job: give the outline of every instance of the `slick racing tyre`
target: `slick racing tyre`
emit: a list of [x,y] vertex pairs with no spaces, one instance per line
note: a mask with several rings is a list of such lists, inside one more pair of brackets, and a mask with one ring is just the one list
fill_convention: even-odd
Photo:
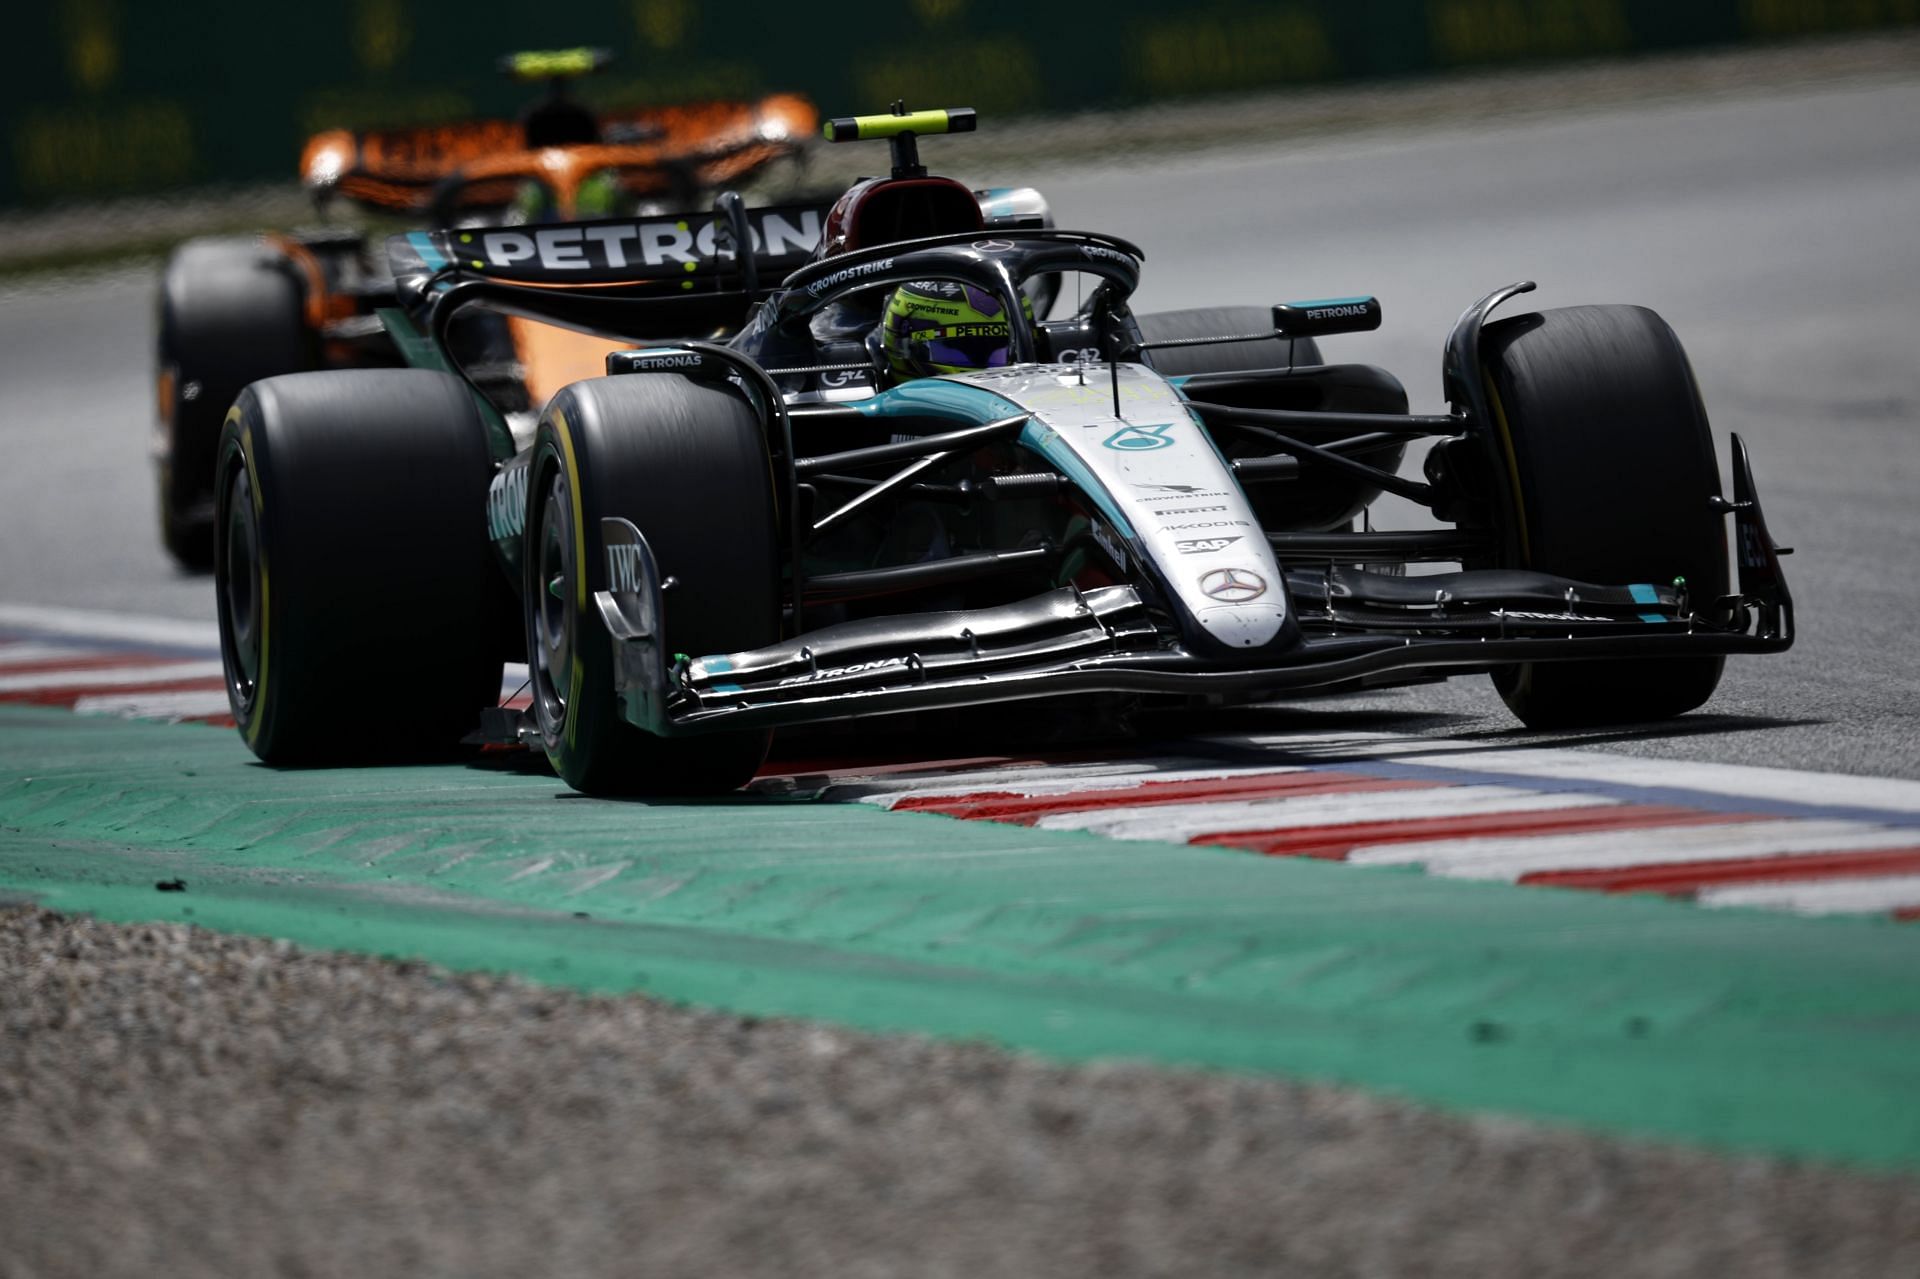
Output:
[[476,406],[465,384],[446,374],[421,370],[344,370],[295,374],[254,383],[241,393],[222,431],[218,453],[215,576],[222,651],[230,703],[242,736],[257,756],[274,765],[376,762],[448,755],[478,722],[480,708],[498,703],[512,593],[489,545],[484,511],[492,466]]
[[777,539],[769,462],[757,414],[736,392],[663,373],[587,380],[564,389],[549,403],[538,428],[529,487],[524,599],[534,711],[547,754],[559,775],[573,788],[595,795],[719,794],[746,783],[764,758],[771,735],[761,731],[657,737],[624,720],[614,680],[614,643],[593,597],[607,586],[600,521],[617,516],[633,523],[648,542],[662,578],[663,653],[697,656],[761,647],[778,639],[780,610]]
[[184,568],[202,573],[214,567],[213,497],[214,457],[226,415],[243,386],[265,377],[307,370],[315,366],[314,338],[304,322],[304,293],[293,272],[261,241],[249,239],[199,239],[183,245],[169,259],[161,285],[157,330],[158,427],[155,446],[161,538],[166,549]]
[[[1481,340],[1497,440],[1518,491],[1513,523],[1521,567],[1597,584],[1684,584],[1696,608],[1707,609],[1729,589],[1724,520],[1712,505],[1721,488],[1709,425],[1686,355],[1671,328],[1649,309],[1598,305],[1523,315],[1487,325]],[[1508,706],[1531,728],[1556,728],[1655,720],[1682,714],[1705,703],[1717,685],[1723,665],[1721,656],[1522,664],[1498,668],[1492,679]]]
[[[1274,338],[1243,342],[1170,348],[1146,353],[1145,362],[1165,377],[1212,373],[1229,373],[1324,364],[1317,344],[1310,336],[1294,339]],[[1179,310],[1138,315],[1136,321],[1144,342],[1271,332],[1274,325],[1271,309],[1249,306]]]

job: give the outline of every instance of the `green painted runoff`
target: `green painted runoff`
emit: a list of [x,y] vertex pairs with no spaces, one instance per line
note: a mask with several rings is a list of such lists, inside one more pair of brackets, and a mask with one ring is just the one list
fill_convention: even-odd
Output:
[[1920,1167],[1920,929],[1888,923],[1707,910],[1667,901],[1430,879],[1418,874],[780,799],[646,805],[583,799],[541,773],[475,766],[279,772],[256,763],[230,732],[0,708],[0,891],[116,920],[185,920],[211,928],[522,976],[588,991],[645,993],[753,1014],[815,1017],[866,1029],[977,1037],[1067,1060],[1117,1057],[1360,1085],[1451,1108],[1495,1111],[1686,1143],[1898,1168]]

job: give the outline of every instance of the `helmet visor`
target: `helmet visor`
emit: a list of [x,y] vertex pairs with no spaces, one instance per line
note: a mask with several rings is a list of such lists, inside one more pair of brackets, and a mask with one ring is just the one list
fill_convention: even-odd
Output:
[[[1008,363],[1009,336],[1005,323],[961,325],[926,331],[924,343],[916,341],[912,345],[925,353],[922,358],[929,364],[947,369],[975,369],[1004,366]],[[956,332],[956,330],[993,330],[993,332]]]

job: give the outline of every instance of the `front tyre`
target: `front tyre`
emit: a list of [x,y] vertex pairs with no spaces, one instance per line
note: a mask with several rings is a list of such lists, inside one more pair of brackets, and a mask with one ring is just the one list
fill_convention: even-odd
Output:
[[647,374],[583,381],[560,391],[543,414],[536,438],[526,528],[524,600],[534,711],[547,755],[560,776],[573,788],[595,795],[711,794],[733,790],[750,779],[764,758],[771,735],[763,731],[657,737],[625,720],[614,681],[614,644],[592,597],[607,585],[599,531],[602,518],[627,518],[645,535],[666,586],[663,596],[664,652],[696,656],[760,647],[779,635],[779,574],[771,473],[762,431],[754,410],[733,389],[696,383],[673,375]]
[[[1724,519],[1713,507],[1721,488],[1709,424],[1686,355],[1671,328],[1654,311],[1628,306],[1591,306],[1518,316],[1488,325],[1481,341],[1497,441],[1518,492],[1512,519],[1521,567],[1593,583],[1670,585],[1683,580],[1695,609],[1706,610],[1729,589]],[[1709,700],[1725,662],[1718,656],[1519,664],[1496,669],[1492,679],[1507,704],[1528,727],[1550,729],[1657,720],[1683,714]]]
[[501,616],[510,592],[488,542],[484,508],[492,466],[476,407],[466,387],[450,375],[420,370],[354,370],[293,374],[256,383],[242,391],[223,428],[217,457],[215,586],[229,703],[244,740],[259,758],[273,764],[362,763],[448,755],[477,722],[480,708],[498,703],[502,667]]

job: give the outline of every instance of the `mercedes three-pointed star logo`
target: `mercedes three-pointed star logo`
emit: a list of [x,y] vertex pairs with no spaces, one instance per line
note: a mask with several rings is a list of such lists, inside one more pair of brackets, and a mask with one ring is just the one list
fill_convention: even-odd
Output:
[[1213,599],[1228,603],[1244,603],[1263,596],[1269,588],[1266,580],[1258,574],[1246,569],[1227,568],[1210,571],[1200,579],[1200,587],[1204,594]]

